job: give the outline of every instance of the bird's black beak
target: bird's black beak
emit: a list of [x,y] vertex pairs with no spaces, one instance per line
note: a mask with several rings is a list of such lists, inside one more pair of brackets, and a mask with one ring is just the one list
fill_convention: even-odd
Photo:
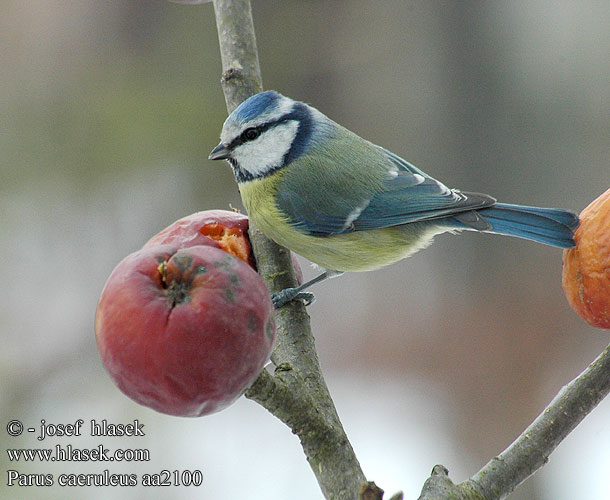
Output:
[[208,157],[209,160],[221,160],[229,158],[230,152],[228,148],[222,143],[220,143],[211,151]]

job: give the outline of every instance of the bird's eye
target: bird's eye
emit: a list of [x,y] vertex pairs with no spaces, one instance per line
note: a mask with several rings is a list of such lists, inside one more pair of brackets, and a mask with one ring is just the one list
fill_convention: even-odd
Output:
[[245,141],[251,141],[255,139],[260,135],[260,131],[256,128],[247,128],[242,134],[242,136]]

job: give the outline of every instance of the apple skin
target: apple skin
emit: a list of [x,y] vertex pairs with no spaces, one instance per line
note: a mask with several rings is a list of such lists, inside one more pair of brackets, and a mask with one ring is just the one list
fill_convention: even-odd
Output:
[[[249,220],[247,216],[236,212],[217,209],[197,212],[176,221],[158,233],[145,243],[144,248],[162,244],[174,244],[180,248],[184,248],[198,245],[211,246],[223,249],[247,262],[256,270],[256,266],[248,234]],[[297,281],[299,285],[303,283],[303,273],[295,254],[291,251],[291,260],[294,268]],[[227,238],[217,235],[213,236],[218,239],[205,235],[206,231],[206,226],[211,229],[210,234],[218,231],[212,231],[218,226],[226,228]]]
[[118,387],[135,401],[162,413],[181,416],[195,417],[219,411],[234,402],[256,378],[269,358],[275,338],[274,312],[268,291],[262,280],[249,265],[214,246],[196,246],[180,249],[176,245],[166,244],[145,247],[122,260],[113,271],[102,292],[96,312],[95,326],[98,348],[104,365]]
[[162,244],[173,244],[180,248],[202,245],[220,248],[246,261],[255,269],[255,263],[248,236],[249,221],[247,216],[236,212],[223,210],[209,210],[194,213],[178,220],[158,233],[144,244],[144,248]]

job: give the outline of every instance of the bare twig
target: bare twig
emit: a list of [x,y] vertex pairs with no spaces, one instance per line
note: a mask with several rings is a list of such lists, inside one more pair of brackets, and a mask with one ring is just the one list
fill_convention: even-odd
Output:
[[450,480],[446,469],[441,466],[436,466],[423,488],[420,500],[478,499],[491,500],[501,500],[508,496],[516,487],[546,463],[550,454],[559,444],[598,404],[602,399],[610,393],[610,345],[580,375],[562,389],[547,407],[523,433],[502,453],[488,462],[481,470],[464,483],[454,485]]
[[240,103],[252,95],[262,91],[262,82],[254,29],[252,18],[250,2],[245,0],[214,0],[214,7],[220,48],[223,72],[222,77],[222,85],[228,112],[232,112]]
[[[341,500],[354,500],[366,479],[341,424],[321,372],[311,332],[309,318],[302,304],[294,303],[284,306],[277,316],[277,343],[271,358],[277,368],[273,377],[265,370],[245,395],[260,404],[285,423],[299,436],[306,456],[326,498]],[[214,4],[223,66],[222,82],[228,111],[232,111],[243,100],[262,89],[256,44],[249,0],[214,0]],[[255,228],[251,226],[250,235],[259,272],[272,292],[297,285],[289,252],[269,240]]]

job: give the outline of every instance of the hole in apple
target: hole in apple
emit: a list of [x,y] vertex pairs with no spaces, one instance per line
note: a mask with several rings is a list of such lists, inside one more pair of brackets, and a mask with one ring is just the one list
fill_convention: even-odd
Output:
[[167,261],[163,260],[158,266],[157,268],[159,275],[161,285],[165,290],[167,287]]
[[218,242],[223,250],[240,259],[249,264],[250,264],[250,245],[247,238],[243,230],[237,227],[229,228],[219,223],[214,222],[205,225],[199,230],[202,234],[211,238]]

